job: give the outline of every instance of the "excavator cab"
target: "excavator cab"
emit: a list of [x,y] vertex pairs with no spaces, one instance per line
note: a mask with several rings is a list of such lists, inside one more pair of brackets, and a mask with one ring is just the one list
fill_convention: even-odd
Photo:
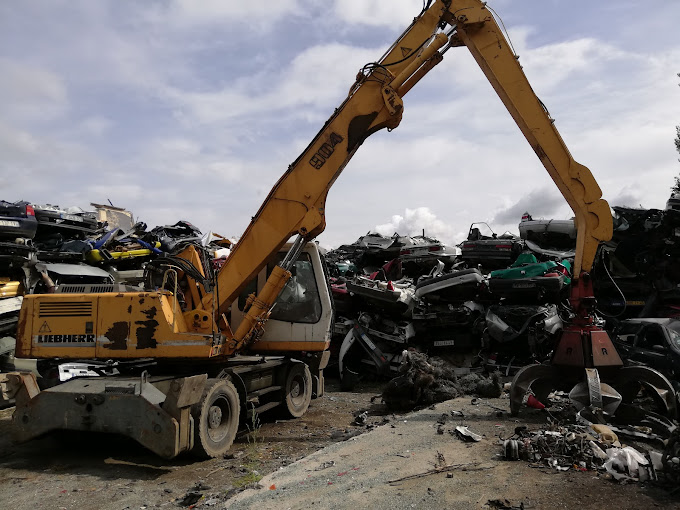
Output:
[[[318,246],[314,243],[307,243],[302,253],[295,262],[291,271],[293,275],[282,290],[271,311],[264,334],[249,347],[250,352],[260,354],[274,354],[295,351],[316,352],[326,350],[330,344],[333,313],[330,290]],[[247,286],[232,305],[230,310],[229,323],[233,329],[237,329],[242,322],[248,302],[248,297],[254,293],[259,294],[273,269],[283,258],[289,246],[285,246],[283,250],[270,259],[267,264]]]

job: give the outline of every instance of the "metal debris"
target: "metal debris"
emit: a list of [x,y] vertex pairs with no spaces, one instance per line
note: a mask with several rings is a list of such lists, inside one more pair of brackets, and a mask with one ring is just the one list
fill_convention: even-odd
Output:
[[455,433],[458,437],[464,441],[469,442],[477,442],[482,441],[483,437],[471,431],[468,427],[464,426],[455,426]]

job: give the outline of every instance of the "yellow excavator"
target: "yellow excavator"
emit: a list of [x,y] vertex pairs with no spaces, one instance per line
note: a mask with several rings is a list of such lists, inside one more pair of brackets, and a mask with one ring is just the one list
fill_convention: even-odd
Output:
[[416,18],[379,60],[362,67],[344,100],[307,147],[278,180],[221,269],[213,273],[202,251],[191,245],[177,255],[157,259],[149,269],[147,290],[130,292],[123,289],[66,289],[50,295],[26,295],[21,309],[15,356],[56,360],[110,360],[98,377],[76,378],[42,390],[33,374],[7,373],[0,382],[5,398],[15,398],[14,428],[17,439],[26,440],[56,429],[114,432],[129,436],[167,459],[189,449],[206,456],[218,456],[229,450],[240,422],[254,414],[279,406],[289,417],[304,414],[312,395],[323,395],[323,370],[328,360],[332,307],[321,259],[313,239],[325,229],[325,205],[330,188],[365,139],[382,128],[394,129],[401,123],[405,94],[439,63],[450,48],[467,47],[574,212],[578,231],[572,300],[576,317],[558,344],[552,364],[525,367],[512,383],[512,413],[518,412],[523,396],[529,388],[542,394],[553,384],[588,382],[591,405],[603,407],[598,371],[631,389],[624,396],[629,399],[640,381],[656,388],[671,413],[675,412],[672,385],[656,371],[641,368],[628,374],[606,333],[596,328],[590,315],[594,299],[588,275],[600,244],[612,236],[612,215],[591,172],[572,158],[542,102],[536,96],[491,10],[480,0],[428,0]]

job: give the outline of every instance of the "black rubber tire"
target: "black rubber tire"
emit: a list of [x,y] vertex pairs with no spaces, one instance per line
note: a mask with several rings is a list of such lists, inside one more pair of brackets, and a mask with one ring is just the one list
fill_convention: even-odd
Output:
[[202,397],[199,402],[193,405],[191,411],[194,421],[194,446],[192,451],[195,455],[205,458],[213,458],[223,456],[232,445],[238,429],[240,412],[240,404],[238,392],[232,383],[225,379],[208,379]]
[[312,379],[310,371],[306,364],[302,363],[294,363],[290,369],[287,375],[284,388],[285,396],[282,409],[284,416],[292,418],[298,418],[304,415],[307,410],[311,400],[312,394]]

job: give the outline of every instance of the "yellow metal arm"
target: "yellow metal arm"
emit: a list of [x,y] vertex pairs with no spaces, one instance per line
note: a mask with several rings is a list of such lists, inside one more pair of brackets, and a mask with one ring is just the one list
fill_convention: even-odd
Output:
[[[379,61],[365,67],[359,74],[348,96],[301,155],[293,162],[272,189],[219,274],[220,313],[224,313],[245,286],[264,266],[269,258],[280,249],[291,236],[299,234],[309,241],[325,229],[325,204],[328,191],[357,149],[369,135],[383,128],[395,129],[400,123],[403,109],[402,96],[441,60],[443,53],[453,46],[467,46],[574,212],[578,231],[574,276],[591,269],[599,242],[612,238],[612,219],[608,204],[601,197],[602,193],[590,171],[573,159],[541,102],[533,91],[506,39],[484,2],[477,0],[437,0],[421,13]],[[274,292],[265,300],[258,296],[261,311],[250,322],[261,321],[276,297]],[[204,309],[210,310],[212,295],[203,298]],[[236,335],[238,341],[245,332]]]
[[467,46],[473,56],[575,214],[577,230],[577,243],[573,275],[578,278],[582,270],[591,271],[599,242],[611,239],[613,226],[611,213],[608,203],[603,199],[601,190],[589,169],[574,160],[542,103],[535,94],[503,33],[484,3],[477,0],[452,0],[446,19],[457,27],[456,37]]
[[[420,15],[379,62],[367,67],[358,77],[347,98],[334,113],[305,150],[289,167],[272,189],[229,257],[218,277],[220,299],[219,310],[223,314],[246,285],[264,266],[267,260],[281,248],[292,235],[299,234],[310,240],[325,229],[325,204],[328,191],[356,150],[369,135],[383,128],[395,129],[401,121],[402,101],[390,83],[408,67],[414,71],[445,42],[441,37],[433,39],[445,8],[440,3],[439,10],[431,8]],[[204,309],[210,309],[208,297],[204,301]],[[399,79],[404,82],[411,75],[403,74]],[[427,50],[434,39],[435,46]]]

